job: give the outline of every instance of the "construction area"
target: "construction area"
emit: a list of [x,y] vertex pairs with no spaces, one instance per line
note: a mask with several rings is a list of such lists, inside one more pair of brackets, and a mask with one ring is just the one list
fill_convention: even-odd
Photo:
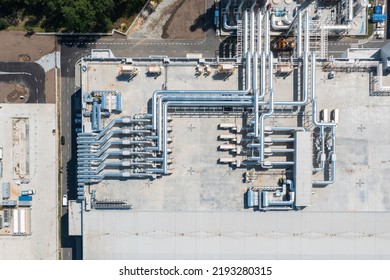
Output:
[[[390,193],[384,188],[390,177],[390,162],[386,156],[390,151],[390,131],[382,130],[390,113],[390,99],[383,94],[390,91],[382,84],[383,60],[336,58],[328,57],[327,42],[329,34],[348,35],[366,32],[366,3],[353,1],[326,1],[305,5],[290,1],[266,3],[255,1],[230,1],[215,1],[214,9],[221,12],[214,23],[218,34],[229,33],[236,38],[235,56],[231,58],[205,57],[189,54],[184,58],[161,56],[139,57],[117,57],[109,50],[93,49],[91,55],[82,59],[79,66],[82,89],[81,131],[77,134],[77,200],[70,202],[71,215],[69,221],[72,235],[83,236],[83,259],[95,259],[214,258],[219,259],[258,258],[368,258],[389,257],[389,241],[377,247],[389,234],[389,225],[380,223],[381,219],[390,219]],[[370,213],[382,212],[371,220]],[[361,22],[358,32],[351,28]]]

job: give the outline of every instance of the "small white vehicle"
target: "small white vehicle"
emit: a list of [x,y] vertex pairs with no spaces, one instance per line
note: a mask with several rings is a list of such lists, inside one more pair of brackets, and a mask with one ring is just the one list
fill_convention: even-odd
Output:
[[22,196],[33,195],[37,192],[34,190],[22,190],[21,193]]
[[62,206],[66,207],[68,203],[68,197],[65,193],[62,198]]

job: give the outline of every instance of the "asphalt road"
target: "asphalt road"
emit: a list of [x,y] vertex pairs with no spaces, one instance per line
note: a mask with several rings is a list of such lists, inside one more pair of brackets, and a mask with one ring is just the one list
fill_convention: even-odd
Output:
[[[45,72],[43,68],[38,64],[33,62],[0,62],[0,82],[13,83],[19,83],[25,85],[29,90],[29,98],[26,103],[46,103],[45,90]],[[9,74],[14,73],[16,74]]]
[[329,55],[331,55],[335,57],[340,57],[341,54],[345,52],[349,48],[380,48],[390,41],[390,40],[373,38],[372,40],[367,42],[363,44],[359,44],[359,40],[352,38],[334,39],[330,38],[329,40],[329,44],[328,49]]
[[[62,191],[61,195],[67,194],[69,199],[76,199],[77,180],[76,139],[74,117],[80,102],[79,98],[80,94],[79,88],[75,87],[75,65],[80,58],[90,53],[90,49],[75,45],[69,47],[65,45],[61,45],[61,136],[65,138],[65,143],[61,146],[62,152],[61,164],[62,176],[61,181]],[[61,220],[61,247],[72,248],[73,259],[81,259],[80,242],[80,238],[68,236],[68,207],[62,207]]]

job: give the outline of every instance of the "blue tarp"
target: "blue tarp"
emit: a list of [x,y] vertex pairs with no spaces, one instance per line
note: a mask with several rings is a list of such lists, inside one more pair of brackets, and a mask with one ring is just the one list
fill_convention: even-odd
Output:
[[30,196],[19,196],[19,201],[32,201],[32,197]]
[[374,9],[374,14],[382,14],[382,6],[375,6]]
[[386,15],[382,14],[374,14],[372,18],[372,21],[375,22],[382,22],[386,21]]

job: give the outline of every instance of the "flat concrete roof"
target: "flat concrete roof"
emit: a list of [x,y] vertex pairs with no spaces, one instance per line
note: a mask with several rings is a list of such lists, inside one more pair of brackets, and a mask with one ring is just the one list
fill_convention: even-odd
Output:
[[[266,171],[256,178],[254,184],[243,184],[244,168],[232,169],[225,165],[217,164],[217,158],[232,155],[216,150],[219,144],[218,135],[225,133],[217,129],[219,122],[242,122],[242,118],[231,115],[212,117],[172,117],[173,174],[156,180],[131,180],[125,181],[105,180],[100,184],[91,186],[96,192],[97,199],[127,199],[134,209],[126,211],[97,211],[83,212],[83,236],[84,258],[88,259],[197,258],[307,258],[311,259],[322,258],[389,258],[389,244],[382,234],[387,235],[389,225],[379,223],[389,218],[390,200],[385,186],[390,179],[388,155],[390,151],[390,130],[385,130],[390,114],[390,99],[385,97],[369,97],[369,74],[360,72],[352,73],[337,73],[332,81],[327,78],[327,73],[317,67],[316,84],[318,103],[318,112],[324,108],[340,110],[340,118],[336,133],[336,149],[337,155],[335,184],[322,188],[311,188],[309,205],[302,211],[296,212],[264,213],[255,212],[251,209],[244,209],[244,194],[247,188],[255,185],[260,186],[275,185],[279,177],[287,174],[291,178],[293,170],[288,170],[283,174],[275,170]],[[168,72],[168,88],[198,88],[218,87],[237,88],[237,77],[233,76],[228,82],[236,81],[233,85],[207,78],[194,78],[194,68],[190,67],[184,71],[174,68]],[[132,82],[120,81],[134,100],[134,108],[128,108],[128,113],[145,111],[140,105],[151,97],[152,91],[162,84],[161,77],[149,81],[144,89],[145,78],[137,77]],[[294,95],[294,73],[287,77],[274,79],[275,100],[292,100]],[[282,117],[276,116],[265,121],[268,126],[300,126],[304,122],[311,123],[311,112],[299,118],[292,112]],[[324,174],[316,173],[312,179],[324,179]],[[180,79],[175,82],[176,73]],[[114,74],[118,71],[113,67]],[[132,91],[133,87],[139,91]]]
[[295,133],[295,155],[294,178],[294,182],[296,190],[296,206],[305,206],[309,205],[311,201],[312,191],[312,180],[313,152],[312,150],[313,144],[311,135],[313,134],[310,132],[303,132],[299,131]]
[[[36,190],[36,194],[33,197],[31,212],[31,235],[23,236],[18,236],[6,235],[0,236],[0,259],[12,259],[16,260],[29,259],[58,259],[59,255],[58,248],[58,232],[57,189],[57,176],[58,172],[57,161],[57,153],[56,112],[54,104],[2,104],[0,108],[0,122],[2,125],[0,128],[0,143],[3,147],[3,176],[0,180],[0,184],[4,182],[11,182],[11,195],[18,197],[21,190]],[[13,131],[12,126],[13,122],[13,118],[28,118],[29,122],[29,148],[29,171],[29,183],[18,185],[13,176],[12,150],[13,144]]]
[[72,236],[80,236],[82,235],[81,226],[81,203],[78,203],[74,200],[69,200],[68,207],[68,223],[69,235]]
[[83,252],[83,259],[108,259],[112,260],[121,259],[390,259],[390,223],[384,222],[390,220],[390,213],[344,212],[309,212],[301,211],[256,213],[248,212],[215,211],[211,212],[175,211],[160,212],[128,211],[91,211],[84,214],[88,222],[84,223]]

